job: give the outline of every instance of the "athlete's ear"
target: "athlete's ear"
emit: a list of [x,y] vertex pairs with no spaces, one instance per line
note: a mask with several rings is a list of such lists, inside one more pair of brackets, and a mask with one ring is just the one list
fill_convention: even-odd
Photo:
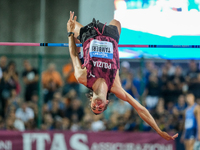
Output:
[[92,95],[89,99],[91,103],[93,99],[93,98]]
[[105,111],[106,110],[108,105],[110,101],[108,100],[106,100],[106,104],[104,110]]

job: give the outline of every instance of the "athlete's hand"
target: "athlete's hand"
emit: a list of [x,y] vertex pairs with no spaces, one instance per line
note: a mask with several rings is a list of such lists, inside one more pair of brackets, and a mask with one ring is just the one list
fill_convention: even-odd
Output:
[[71,12],[70,10],[70,18],[67,23],[67,31],[70,32],[74,32],[76,20],[77,18],[77,16],[74,17],[74,12]]
[[174,139],[178,137],[178,133],[173,136],[171,136],[167,133],[165,132],[161,132],[159,135],[166,140],[169,140],[167,141],[172,140],[176,140]]

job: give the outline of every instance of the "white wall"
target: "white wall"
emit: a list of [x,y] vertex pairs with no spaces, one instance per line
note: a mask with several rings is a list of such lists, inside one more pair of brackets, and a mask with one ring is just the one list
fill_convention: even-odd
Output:
[[79,0],[79,9],[78,20],[83,26],[86,25],[91,22],[94,17],[97,21],[98,20],[103,23],[107,22],[107,25],[113,19],[114,15],[114,0]]

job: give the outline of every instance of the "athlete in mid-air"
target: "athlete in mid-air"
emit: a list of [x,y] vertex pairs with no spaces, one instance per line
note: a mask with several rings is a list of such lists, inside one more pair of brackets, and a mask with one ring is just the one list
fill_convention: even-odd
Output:
[[[119,70],[120,66],[118,48],[119,36],[121,32],[121,26],[119,21],[113,19],[108,26],[99,22],[94,19],[91,23],[83,27],[80,23],[76,22],[77,16],[74,17],[74,12],[70,12],[70,18],[68,21],[67,26],[69,45],[69,50],[75,72],[75,76],[79,83],[84,85],[93,91],[93,93],[90,99],[91,103],[91,108],[94,113],[99,114],[103,112],[106,108],[109,102],[107,97],[108,93],[112,93],[116,95],[120,99],[126,101],[134,107],[141,118],[147,123],[162,137],[167,140],[174,140],[178,135],[177,133],[173,136],[168,135],[167,133],[160,130],[155,121],[151,115],[145,107],[144,107],[136,100],[123,89],[121,85],[119,74]],[[78,39],[83,45],[83,53],[84,63],[83,66],[79,57],[79,53],[76,48],[75,40]]]

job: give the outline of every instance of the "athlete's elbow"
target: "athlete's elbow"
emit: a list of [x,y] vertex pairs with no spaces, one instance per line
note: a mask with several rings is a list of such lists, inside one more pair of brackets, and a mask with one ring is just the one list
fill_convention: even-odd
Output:
[[76,78],[78,83],[82,84],[83,82],[81,78]]
[[77,73],[74,74],[76,79],[80,84],[81,79],[81,75]]
[[75,71],[75,75],[74,73],[76,80],[80,83],[84,82],[83,81],[83,76],[81,72],[79,72]]

